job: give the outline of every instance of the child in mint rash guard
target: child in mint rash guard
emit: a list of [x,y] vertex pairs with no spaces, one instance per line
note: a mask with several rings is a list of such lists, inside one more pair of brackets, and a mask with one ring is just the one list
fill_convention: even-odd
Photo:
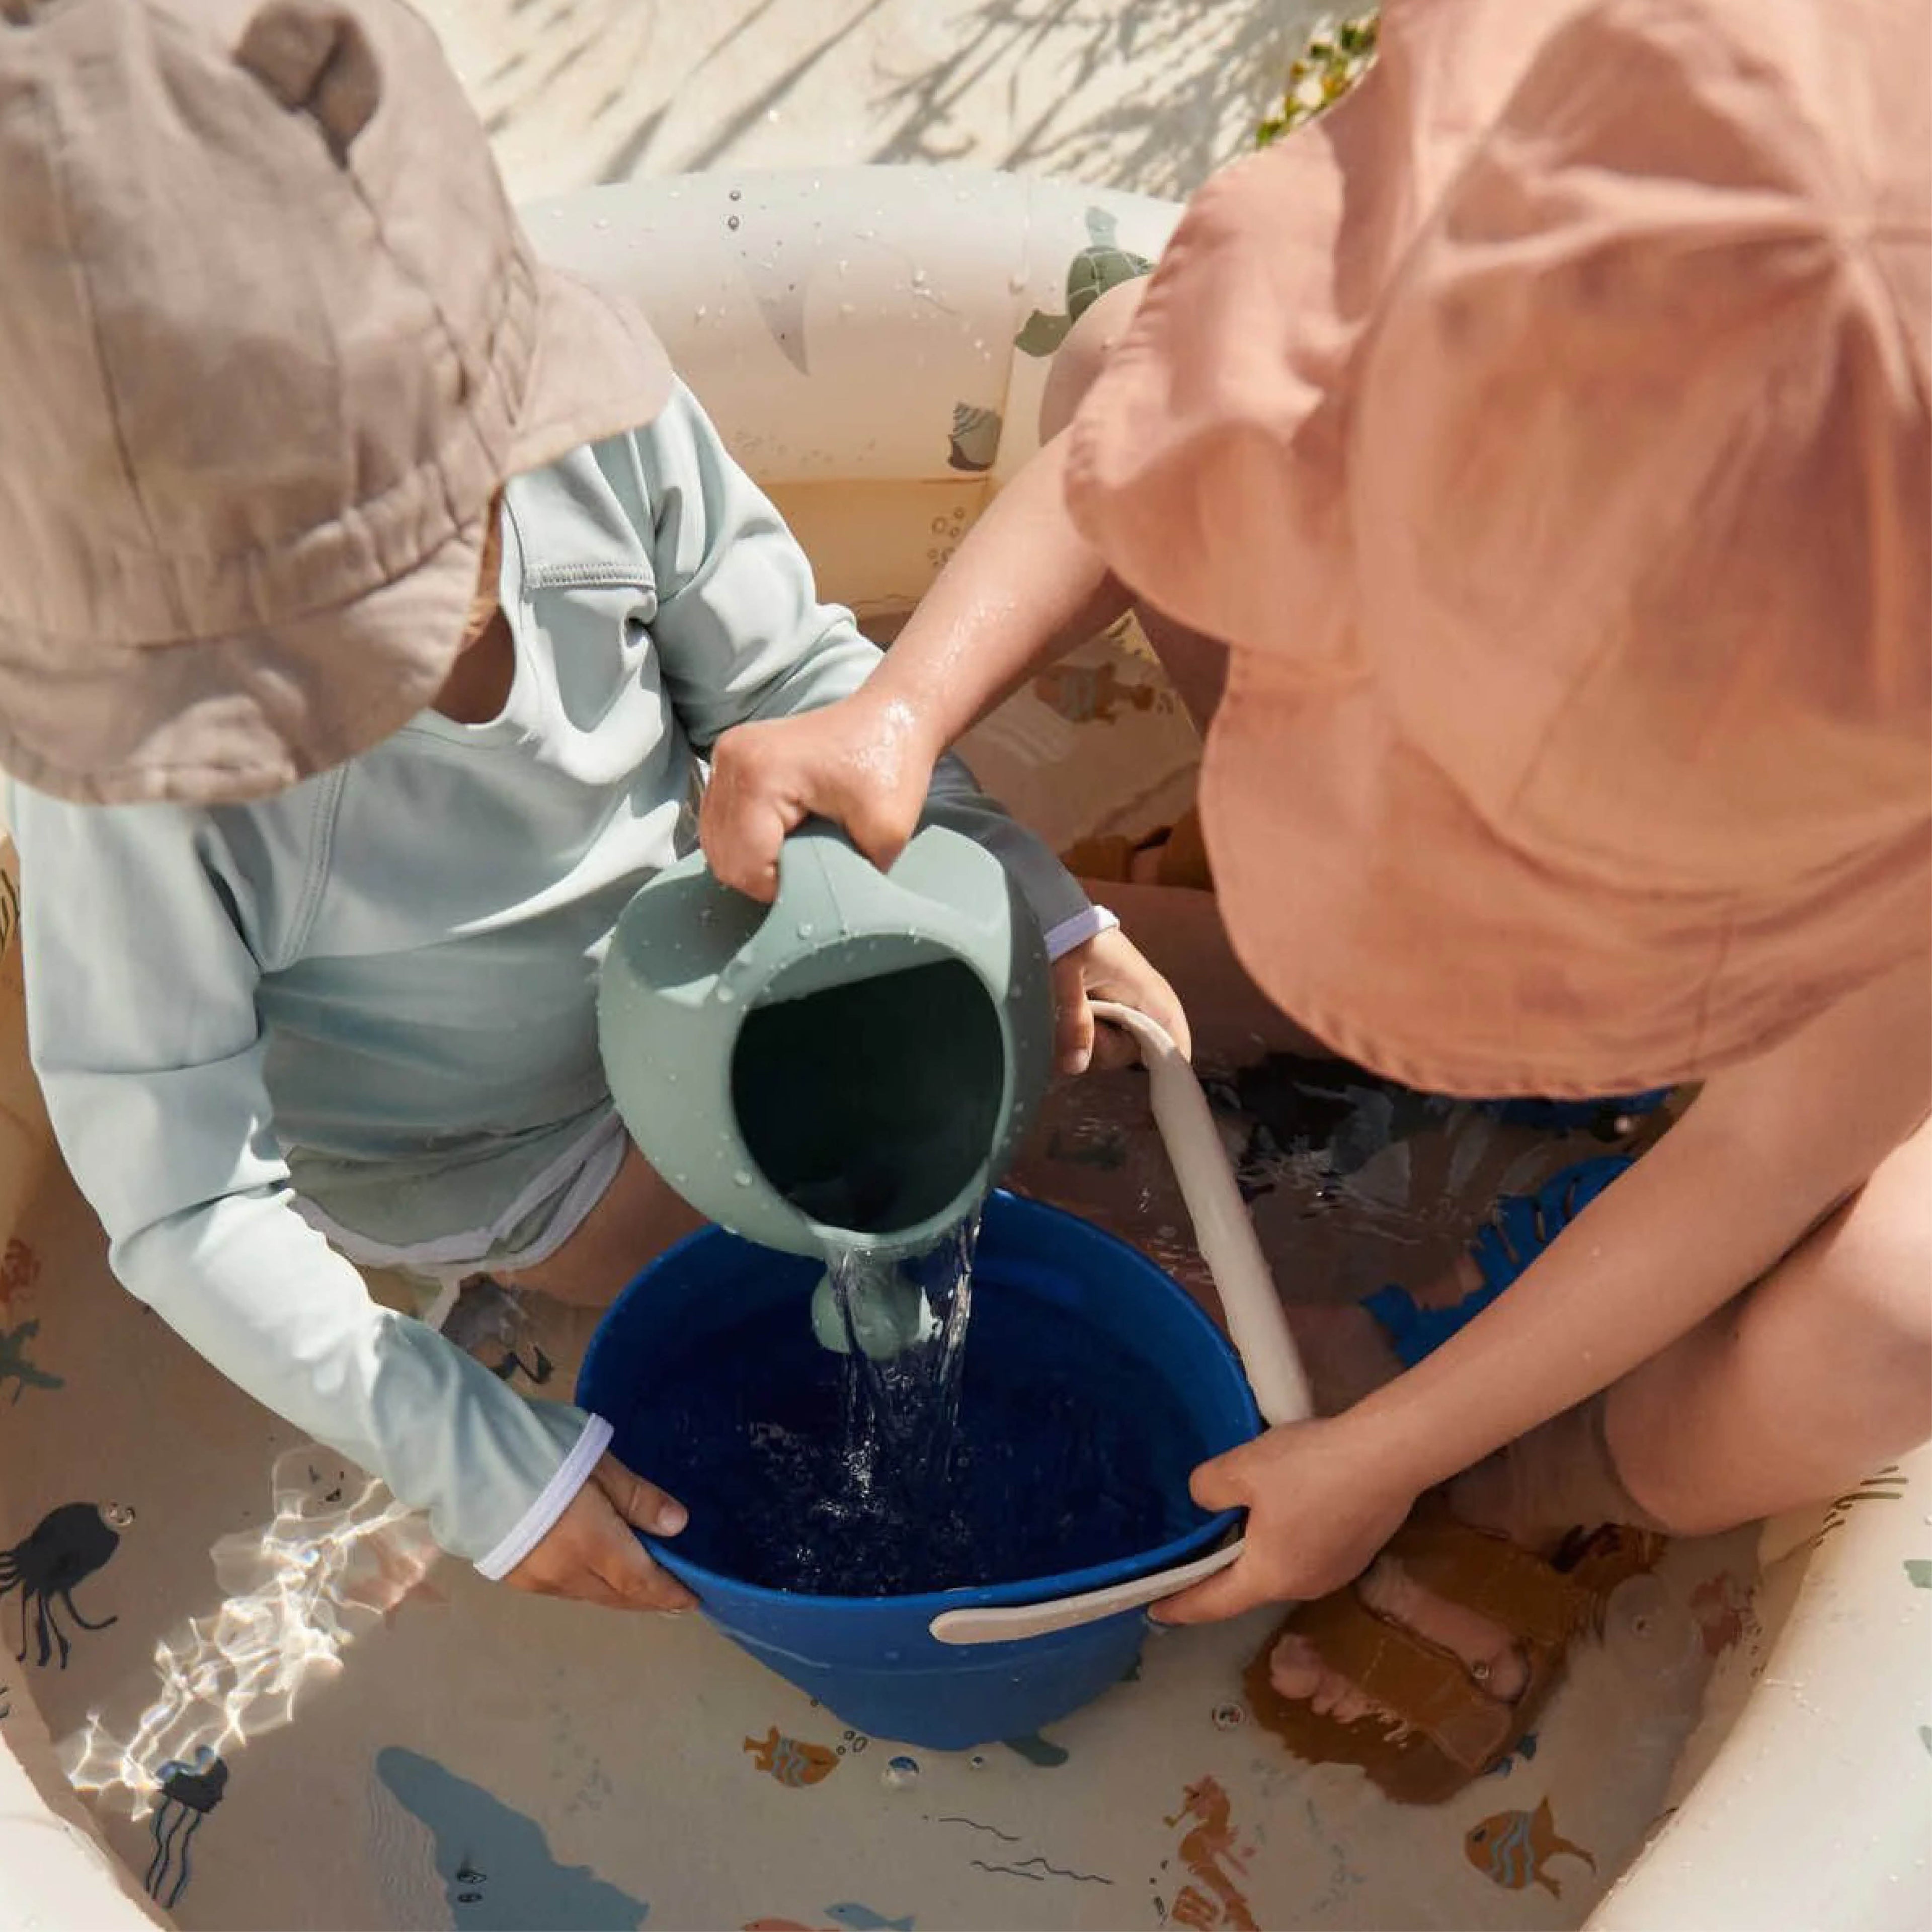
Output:
[[[850,694],[878,661],[845,611],[817,601],[807,561],[633,313],[538,266],[504,200],[482,134],[426,27],[390,0],[263,13],[232,38],[204,15],[142,0],[69,0],[0,36],[0,92],[22,88],[45,110],[0,124],[0,748],[24,876],[23,944],[32,1052],[67,1160],[106,1228],[120,1278],[232,1380],[427,1510],[443,1546],[523,1587],[613,1604],[676,1608],[689,1598],[644,1556],[631,1526],[674,1532],[682,1508],[608,1454],[608,1427],[566,1404],[525,1400],[430,1328],[374,1304],[356,1264],[396,1266],[446,1283],[480,1270],[582,1301],[603,1300],[694,1217],[625,1142],[602,1075],[593,1015],[598,967],[618,914],[641,883],[677,856],[704,753],[730,728],[796,714]],[[1078,1057],[1088,988],[1122,994],[1178,1023],[1170,993],[1051,856],[948,764],[929,806],[1012,868],[1054,953],[1068,1056]],[[63,125],[62,192],[88,219],[55,222],[44,128]]]

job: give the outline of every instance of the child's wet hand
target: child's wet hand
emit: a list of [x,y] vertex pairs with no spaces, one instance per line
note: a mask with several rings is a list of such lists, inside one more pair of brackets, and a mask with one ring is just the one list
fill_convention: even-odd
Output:
[[1111,1000],[1143,1012],[1164,1028],[1184,1055],[1191,1054],[1191,1036],[1185,1011],[1173,989],[1120,930],[1115,928],[1064,954],[1053,968],[1056,1018],[1055,1063],[1058,1072],[1072,1076],[1085,1072],[1096,1058],[1103,1066],[1131,1064],[1137,1057],[1136,1048],[1116,1029],[1108,1029],[1097,1038],[1092,1001]]
[[1282,1425],[1196,1468],[1190,1484],[1195,1500],[1205,1509],[1246,1509],[1244,1554],[1228,1569],[1175,1597],[1156,1603],[1150,1613],[1159,1622],[1175,1624],[1210,1622],[1236,1616],[1262,1604],[1310,1601],[1343,1587],[1366,1570],[1406,1519],[1418,1494],[1402,1470],[1344,1417]]
[[899,700],[874,698],[862,690],[841,701],[795,717],[743,724],[721,736],[714,749],[710,781],[700,811],[699,840],[714,875],[754,898],[770,902],[777,893],[778,851],[785,838],[809,816],[822,816],[841,826],[861,851],[883,869],[896,861],[918,826],[940,748],[928,740],[911,707]]
[[685,1586],[652,1562],[632,1532],[632,1526],[656,1535],[674,1536],[688,1520],[683,1506],[606,1454],[541,1543],[504,1580],[514,1588],[627,1609],[674,1612],[694,1607],[696,1600]]

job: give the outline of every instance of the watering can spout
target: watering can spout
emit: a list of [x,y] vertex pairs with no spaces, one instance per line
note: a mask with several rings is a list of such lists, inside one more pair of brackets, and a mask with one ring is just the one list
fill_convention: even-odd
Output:
[[830,826],[814,821],[785,842],[776,901],[766,909],[722,886],[695,854],[647,883],[620,918],[602,971],[599,1042],[611,1094],[633,1138],[661,1175],[701,1214],[762,1246],[803,1255],[891,1257],[929,1248],[998,1182],[1036,1108],[1050,1070],[1052,1015],[1049,973],[1038,926],[999,862],[968,839],[938,825],[922,827],[890,872],[880,872]]

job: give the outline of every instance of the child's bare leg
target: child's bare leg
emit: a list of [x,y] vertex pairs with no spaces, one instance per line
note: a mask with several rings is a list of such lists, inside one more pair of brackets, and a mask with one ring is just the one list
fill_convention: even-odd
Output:
[[[1138,278],[1110,289],[1090,306],[1070,332],[1054,359],[1042,397],[1039,434],[1044,442],[1066,428],[1136,313],[1145,282]],[[1226,676],[1226,647],[1172,620],[1143,603],[1136,603],[1136,614],[1178,694],[1204,735],[1221,696]]]
[[[1567,1529],[1604,1520],[1639,1521],[1681,1534],[1713,1534],[1844,1492],[1932,1434],[1932,1124],[1888,1157],[1858,1194],[1811,1234],[1765,1278],[1685,1337],[1590,1403],[1555,1419],[1455,1480],[1449,1495],[1461,1517],[1546,1549]],[[1511,1632],[1434,1597],[1384,1556],[1360,1584],[1370,1604],[1483,1669],[1492,1695],[1513,1696],[1524,1677]],[[1281,1694],[1358,1715],[1366,1702],[1302,1640],[1290,1634],[1274,1653],[1270,1675]],[[1376,1346],[1363,1334],[1364,1312],[1319,1309],[1308,1332],[1297,1310],[1296,1334],[1345,1363],[1353,1379],[1343,1401],[1364,1393]],[[1474,1285],[1474,1268],[1417,1298],[1440,1305]],[[1321,1361],[1312,1348],[1310,1371],[1323,1394]],[[1397,1372],[1393,1353],[1381,1345],[1388,1375]]]
[[[1600,1396],[1601,1420],[1575,1413],[1557,1418],[1456,1480],[1450,1491],[1462,1515],[1534,1541],[1618,1510],[1681,1534],[1712,1534],[1836,1495],[1932,1435],[1932,1122],[1883,1162],[1868,1183],[1757,1284]],[[1289,1312],[1324,1413],[1345,1408],[1400,1372],[1400,1364],[1370,1317],[1358,1306],[1322,1306]],[[1480,1282],[1468,1258],[1415,1298],[1424,1306],[1451,1306]]]
[[530,1268],[498,1277],[514,1287],[538,1289],[566,1303],[598,1307],[609,1303],[644,1265],[670,1245],[702,1225],[702,1219],[658,1174],[632,1146],[608,1190],[574,1234],[550,1257]]
[[1624,1484],[1650,1514],[1680,1534],[1708,1534],[1834,1496],[1932,1436],[1932,1123],[1928,1123],[1884,1161],[1860,1192],[1807,1238],[1762,1282],[1617,1386],[1610,1395],[1605,1421],[1610,1448]]

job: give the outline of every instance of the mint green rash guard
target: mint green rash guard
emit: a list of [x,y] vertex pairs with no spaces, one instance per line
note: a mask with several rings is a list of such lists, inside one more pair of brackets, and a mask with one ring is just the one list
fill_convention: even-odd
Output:
[[[26,898],[22,932],[32,1052],[67,1162],[106,1228],[118,1276],[221,1372],[292,1424],[386,1480],[399,1498],[426,1509],[442,1546],[502,1576],[545,1534],[608,1443],[608,1426],[568,1404],[526,1399],[429,1327],[376,1305],[355,1268],[303,1216],[304,1201],[348,1232],[401,1246],[484,1226],[570,1158],[610,1115],[594,1024],[597,970],[618,914],[640,884],[688,847],[699,757],[730,727],[819,707],[853,691],[878,661],[845,610],[818,602],[808,563],[772,507],[731,460],[691,394],[680,388],[657,421],[514,480],[506,489],[501,596],[515,644],[514,681],[501,716],[472,727],[427,712],[365,754],[265,801],[230,807],[68,806],[15,786],[11,802]],[[947,761],[928,809],[992,849],[1012,868],[1056,952],[1106,922],[1058,863]]]

